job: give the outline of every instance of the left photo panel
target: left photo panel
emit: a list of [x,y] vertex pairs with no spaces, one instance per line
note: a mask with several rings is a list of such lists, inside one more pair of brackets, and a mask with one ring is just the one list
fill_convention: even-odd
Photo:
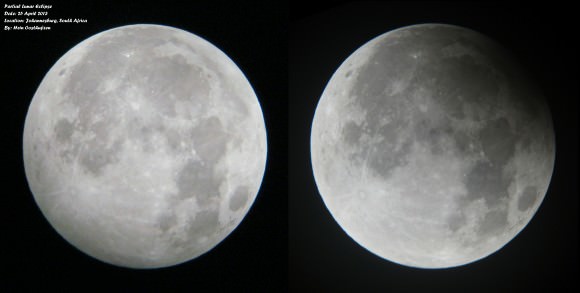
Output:
[[[10,192],[4,198],[2,227],[9,239],[2,244],[11,276],[6,289],[36,289],[37,285],[75,289],[91,282],[100,289],[207,290],[257,289],[261,291],[278,291],[287,289],[287,102],[286,9],[281,5],[249,5],[208,1],[204,3],[162,3],[154,4],[90,2],[83,6],[67,3],[2,5],[7,17],[3,31],[3,91],[8,98],[2,109],[6,135],[2,147],[6,156],[3,176],[10,186]],[[21,282],[32,277],[42,282]]]

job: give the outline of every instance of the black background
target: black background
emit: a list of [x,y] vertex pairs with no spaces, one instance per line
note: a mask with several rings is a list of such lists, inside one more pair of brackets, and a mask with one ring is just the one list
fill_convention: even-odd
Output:
[[[187,1],[157,1],[156,5],[141,1],[79,1],[67,4],[62,1],[17,1],[13,3],[53,4],[50,17],[88,18],[88,24],[55,25],[50,32],[1,32],[2,56],[1,60],[2,126],[2,183],[7,187],[0,198],[0,291],[31,288],[124,291],[232,291],[238,289],[251,292],[306,291],[406,291],[447,289],[451,291],[480,291],[518,289],[577,288],[578,265],[577,134],[578,78],[577,35],[572,6],[553,2],[544,3],[394,2],[339,5],[289,2]],[[545,93],[553,115],[557,141],[556,166],[548,194],[530,224],[511,242],[495,254],[467,266],[442,270],[422,270],[405,267],[380,259],[359,246],[342,231],[325,208],[314,184],[309,157],[310,125],[318,99],[335,69],[358,47],[382,33],[402,26],[427,22],[437,22],[461,25],[488,35],[508,48],[531,73]],[[39,211],[27,186],[22,163],[22,131],[28,104],[46,72],[66,51],[93,34],[115,27],[136,23],[153,23],[174,26],[201,36],[223,50],[243,71],[254,88],[264,111],[268,135],[268,161],[264,181],[255,203],[241,225],[209,253],[179,266],[154,270],[131,270],[108,265],[85,255],[71,246],[54,231]]]
[[[287,286],[287,171],[286,167],[287,127],[286,95],[287,91],[287,7],[265,4],[249,6],[235,1],[172,1],[158,1],[154,4],[143,1],[75,1],[67,4],[63,1],[9,1],[8,4],[51,4],[49,18],[86,18],[87,24],[52,24],[52,31],[2,31],[2,136],[2,182],[10,188],[1,195],[0,230],[1,235],[0,262],[0,289],[41,289],[45,291],[107,291],[151,291],[160,292],[189,291],[229,291],[253,288],[259,291],[276,291]],[[133,270],[111,266],[87,256],[70,245],[55,232],[37,207],[27,186],[22,163],[22,132],[27,108],[41,80],[51,67],[64,53],[89,36],[114,27],[137,23],[149,23],[173,26],[193,33],[207,40],[222,50],[240,67],[256,92],[264,112],[268,137],[268,153],[267,168],[259,194],[245,219],[227,238],[211,251],[194,260],[178,266],[153,270]]]
[[[578,288],[578,212],[577,167],[578,47],[574,36],[577,27],[570,11],[571,7],[560,3],[512,3],[504,1],[495,3],[445,2],[410,2],[362,3],[313,8],[308,10],[292,9],[289,34],[289,281],[291,291],[313,290],[363,292],[432,291],[436,292],[513,291],[565,288]],[[317,102],[332,74],[349,55],[366,42],[379,35],[393,29],[419,23],[445,23],[458,25],[473,29],[493,38],[509,50],[530,73],[544,92],[554,117],[557,145],[557,154],[554,172],[547,196],[533,219],[521,233],[501,250],[477,262],[461,267],[439,270],[428,270],[406,267],[380,259],[357,244],[339,227],[325,207],[317,191],[311,170],[309,151],[310,127]]]

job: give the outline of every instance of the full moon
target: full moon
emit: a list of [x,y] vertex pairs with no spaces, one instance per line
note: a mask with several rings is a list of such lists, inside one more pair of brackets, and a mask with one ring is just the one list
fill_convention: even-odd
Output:
[[213,248],[235,229],[245,216],[255,199],[264,173],[267,151],[265,126],[260,105],[250,84],[236,64],[219,49],[204,39],[180,29],[157,25],[131,25],[112,29],[95,35],[78,44],[57,61],[43,79],[29,106],[23,133],[23,151],[25,171],[29,186],[42,213],[58,233],[79,250],[106,263],[131,268],[155,268],[175,265],[197,257]]
[[423,24],[401,28],[376,37],[358,49],[341,64],[328,83],[318,104],[313,121],[311,136],[311,158],[316,184],[326,206],[336,221],[351,238],[377,256],[402,265],[421,268],[445,268],[463,265],[483,258],[502,248],[526,226],[538,209],[547,191],[554,165],[555,141],[549,109],[541,94],[513,59],[494,41],[474,31],[457,26],[437,24]]

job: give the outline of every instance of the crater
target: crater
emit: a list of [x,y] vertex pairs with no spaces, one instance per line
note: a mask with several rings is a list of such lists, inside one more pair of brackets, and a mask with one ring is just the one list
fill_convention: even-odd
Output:
[[513,156],[515,151],[516,137],[511,131],[509,123],[504,117],[488,122],[484,128],[480,131],[479,136],[482,147],[486,157],[489,161],[495,165],[503,165]]
[[378,144],[373,148],[368,147],[369,155],[367,161],[368,166],[384,178],[388,178],[396,167],[406,165],[408,161],[407,158],[411,150],[412,142],[408,140],[398,145],[386,142]]
[[248,200],[249,194],[249,188],[246,186],[238,186],[233,193],[233,194],[230,198],[229,205],[229,209],[233,211],[236,211],[243,207]]
[[194,220],[189,223],[188,232],[187,234],[190,238],[198,240],[199,239],[210,236],[219,230],[219,215],[217,211],[202,211],[197,213]]
[[507,210],[492,210],[485,214],[484,218],[479,227],[478,231],[480,235],[484,235],[495,234],[501,232],[507,224]]
[[449,148],[454,144],[455,138],[454,140],[455,130],[447,122],[443,123],[440,123],[440,125],[434,125],[431,123],[427,123],[423,120],[417,124],[415,128],[416,130],[417,140],[422,141],[430,150],[433,155],[441,155],[452,150]]
[[457,131],[459,132],[455,132],[453,137],[456,148],[459,154],[463,156],[471,152],[469,145],[471,141],[469,137],[466,133],[462,131]]
[[219,187],[221,180],[221,176],[216,176],[214,173],[213,167],[196,160],[189,160],[179,172],[176,183],[178,188],[178,197],[184,199],[194,197],[200,205],[204,205],[208,204],[212,198],[219,196]]
[[183,150],[182,145],[183,139],[177,130],[172,129],[168,129],[164,131],[168,146],[169,146],[172,151],[176,151],[177,152]]
[[170,211],[168,211],[161,214],[158,219],[158,224],[160,229],[164,232],[168,230],[177,224],[177,219],[174,213]]
[[88,143],[86,148],[81,150],[79,157],[79,163],[88,171],[96,176],[101,175],[103,170],[107,165],[119,162],[118,154],[122,145],[122,140],[117,140],[112,146],[108,147],[102,142],[98,142],[94,140],[92,142]]
[[506,178],[503,176],[502,167],[483,161],[479,161],[475,165],[467,174],[465,179],[464,184],[468,192],[467,195],[470,200],[475,200],[483,197],[488,206],[492,207],[498,204],[502,198],[506,198],[509,196],[508,189],[511,179]]
[[536,187],[532,186],[527,186],[521,195],[518,200],[518,209],[521,211],[526,211],[532,207],[534,206],[538,197],[538,192]]
[[218,117],[213,116],[200,122],[199,125],[194,128],[191,133],[194,144],[195,151],[204,162],[211,165],[215,164],[225,153],[228,138]]
[[352,145],[356,144],[359,140],[362,134],[362,127],[352,121],[348,121],[344,126],[342,130],[343,137],[345,142],[351,145]]
[[466,220],[463,214],[456,214],[448,218],[448,225],[449,229],[454,232],[458,230],[463,226],[466,224]]
[[65,119],[60,119],[55,126],[54,130],[56,135],[56,137],[59,142],[63,142],[70,141],[70,139],[74,131],[74,127],[72,123]]
[[166,128],[164,124],[160,121],[156,120],[150,121],[146,121],[141,117],[133,117],[128,119],[126,123],[127,130],[126,135],[132,140],[138,141],[138,144],[144,152],[150,153],[155,151],[159,149],[161,143],[163,143],[164,138],[170,130]]

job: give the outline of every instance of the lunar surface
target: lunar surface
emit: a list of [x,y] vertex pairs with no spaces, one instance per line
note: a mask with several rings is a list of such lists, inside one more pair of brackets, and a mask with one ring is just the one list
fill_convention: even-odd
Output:
[[426,24],[406,27],[389,32],[370,41],[354,52],[334,73],[319,102],[312,125],[311,142],[312,165],[318,189],[329,211],[348,235],[367,250],[383,258],[402,265],[423,268],[443,268],[464,265],[492,254],[511,240],[525,227],[539,207],[546,193],[552,173],[555,154],[555,141],[549,109],[542,97],[511,58],[495,42],[472,30],[450,25]]
[[28,110],[23,135],[23,151],[26,175],[30,188],[41,211],[58,233],[74,246],[87,254],[107,263],[132,268],[154,268],[174,265],[194,258],[210,250],[225,238],[243,219],[256,197],[264,173],[267,147],[265,126],[260,105],[248,81],[235,63],[216,47],[199,37],[179,29],[156,25],[132,25],[112,29],[90,37],[66,53],[48,72],[37,90]]

